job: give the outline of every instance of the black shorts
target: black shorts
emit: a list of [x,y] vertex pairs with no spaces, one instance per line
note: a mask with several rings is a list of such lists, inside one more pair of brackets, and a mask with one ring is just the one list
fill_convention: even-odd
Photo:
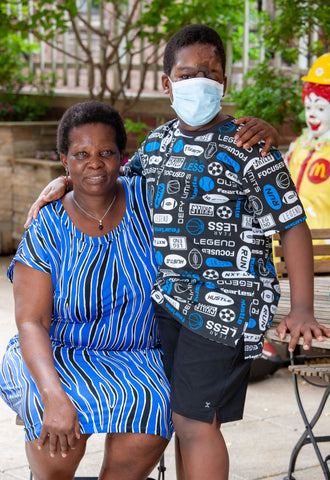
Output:
[[164,352],[164,367],[171,386],[171,410],[185,417],[209,423],[213,422],[215,413],[220,424],[241,419],[243,414],[251,360],[244,360],[244,348],[243,337],[235,348],[231,347],[206,339],[184,327],[176,320],[171,317],[158,305],[154,303],[155,312],[159,327],[162,347]]

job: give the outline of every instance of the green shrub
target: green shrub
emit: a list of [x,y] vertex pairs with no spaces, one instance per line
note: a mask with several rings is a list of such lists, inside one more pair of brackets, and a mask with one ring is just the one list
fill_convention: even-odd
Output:
[[274,68],[270,67],[265,62],[249,72],[245,77],[247,83],[243,90],[239,91],[232,87],[229,91],[228,99],[236,104],[236,108],[237,116],[244,115],[251,115],[259,117],[277,127],[281,126],[285,123],[290,123],[291,127],[294,132],[299,132],[305,124],[304,115],[304,110],[301,97],[301,90],[302,86],[301,82],[293,79],[280,76]]

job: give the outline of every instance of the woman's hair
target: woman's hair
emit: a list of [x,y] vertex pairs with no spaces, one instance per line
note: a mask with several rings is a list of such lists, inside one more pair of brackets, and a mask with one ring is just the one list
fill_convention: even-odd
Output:
[[196,24],[192,24],[181,29],[172,36],[166,46],[163,59],[163,65],[164,73],[169,76],[176,60],[176,53],[182,48],[195,44],[209,44],[215,46],[218,54],[221,61],[223,73],[225,74],[226,58],[224,46],[220,37],[216,31],[208,26]]
[[72,128],[91,123],[100,123],[111,126],[115,132],[116,143],[120,153],[123,152],[126,146],[127,138],[125,129],[122,118],[117,110],[111,106],[102,102],[92,100],[73,105],[66,110],[61,119],[57,131],[57,152],[67,155],[70,143],[69,134]]

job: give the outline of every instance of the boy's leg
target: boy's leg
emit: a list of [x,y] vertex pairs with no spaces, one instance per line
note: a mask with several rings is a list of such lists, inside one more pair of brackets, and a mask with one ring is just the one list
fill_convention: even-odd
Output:
[[229,466],[229,459],[226,445],[220,430],[216,416],[212,424],[187,418],[173,412],[173,421],[179,443],[180,459],[183,468],[177,471],[177,476],[178,480],[228,480]]
[[176,454],[177,476],[178,480],[224,480],[228,478],[228,455],[226,446],[219,428],[219,423],[238,420],[242,417],[249,372],[251,362],[244,360],[244,351],[243,338],[235,348],[227,347],[221,344],[203,338],[187,329],[156,306],[155,310],[160,329],[161,341],[164,352],[164,364],[171,386],[171,406],[173,413],[173,420],[176,433]]

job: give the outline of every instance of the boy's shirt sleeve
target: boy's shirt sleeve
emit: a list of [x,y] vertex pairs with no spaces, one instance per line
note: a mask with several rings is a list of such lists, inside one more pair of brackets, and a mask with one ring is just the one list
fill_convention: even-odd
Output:
[[123,166],[124,173],[126,177],[131,177],[135,175],[143,175],[143,170],[140,158],[139,149],[139,151],[135,153],[131,159]]
[[242,183],[256,217],[265,235],[270,236],[277,232],[290,228],[296,224],[306,220],[306,215],[302,204],[288,170],[282,157],[280,151],[273,149],[266,157],[252,156],[244,167]]

